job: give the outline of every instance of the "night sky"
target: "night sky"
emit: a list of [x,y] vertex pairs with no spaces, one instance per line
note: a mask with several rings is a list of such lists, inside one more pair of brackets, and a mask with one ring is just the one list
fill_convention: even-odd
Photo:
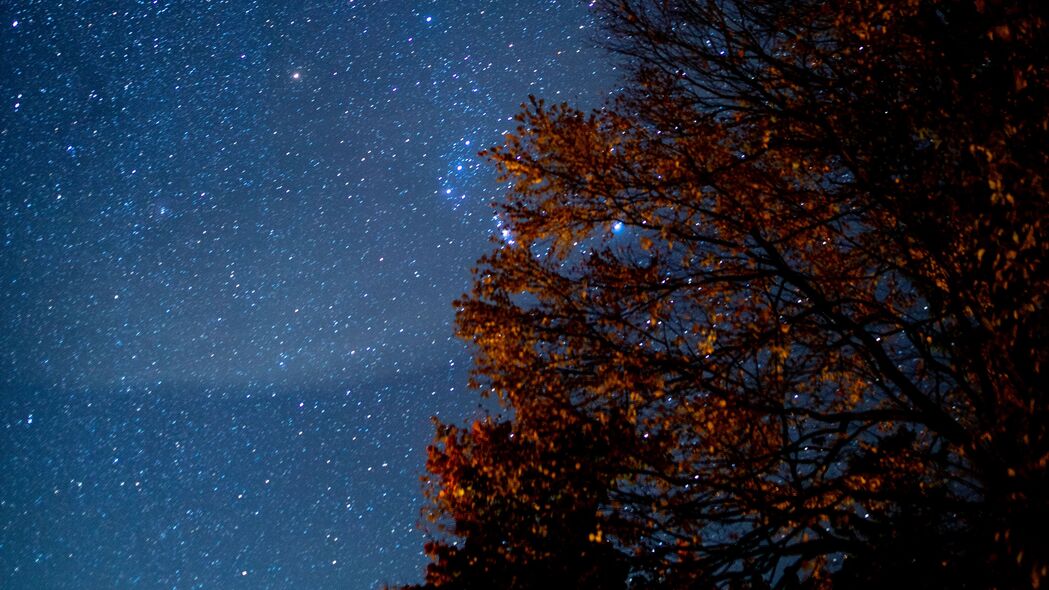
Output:
[[534,0],[456,1],[28,1],[0,5],[0,213],[4,240],[0,263],[0,587],[7,590],[140,588],[355,589],[418,581],[425,562],[417,523],[422,500],[419,484],[435,414],[455,422],[478,412],[476,396],[465,390],[470,351],[454,337],[452,300],[469,287],[470,267],[501,233],[488,203],[502,192],[475,152],[498,142],[528,94],[596,107],[614,86],[616,71],[595,42],[599,34],[585,4]]

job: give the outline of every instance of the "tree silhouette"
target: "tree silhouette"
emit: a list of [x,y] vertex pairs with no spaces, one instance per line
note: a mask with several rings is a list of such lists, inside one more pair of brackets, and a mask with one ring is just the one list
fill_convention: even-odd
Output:
[[463,429],[441,424],[428,462],[431,533],[428,587],[755,588],[883,587],[894,582],[957,588],[1039,587],[1049,573],[1044,524],[1049,521],[1045,294],[1049,292],[1046,173],[1049,169],[1049,6],[1041,2],[809,0],[626,0],[599,8],[612,45],[632,73],[617,102],[591,114],[533,99],[504,145],[486,152],[511,188],[498,213],[510,235],[479,263],[473,293],[457,302],[459,334],[475,346],[475,387],[505,410]]

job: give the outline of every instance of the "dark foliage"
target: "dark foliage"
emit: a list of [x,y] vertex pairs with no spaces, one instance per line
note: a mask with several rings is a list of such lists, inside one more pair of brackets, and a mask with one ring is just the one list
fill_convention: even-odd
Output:
[[459,302],[459,334],[476,345],[476,388],[501,402],[506,416],[483,419],[464,429],[441,424],[428,461],[431,534],[427,588],[732,588],[1037,587],[1046,580],[1049,499],[1046,378],[1047,208],[1046,173],[1049,168],[1049,5],[1041,2],[809,0],[631,0],[605,4],[600,15],[632,73],[621,100],[592,115],[534,100],[520,117],[521,127],[488,153],[512,188],[498,210],[513,235],[479,263],[474,292]]

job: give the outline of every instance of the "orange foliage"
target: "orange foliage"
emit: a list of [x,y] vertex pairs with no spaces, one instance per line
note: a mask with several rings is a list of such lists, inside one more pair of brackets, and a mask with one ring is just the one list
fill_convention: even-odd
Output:
[[615,49],[628,58],[634,77],[617,103],[591,114],[533,99],[504,145],[486,152],[510,187],[499,214],[515,236],[479,262],[474,291],[457,303],[460,335],[475,345],[475,386],[504,405],[509,418],[481,420],[466,430],[441,424],[429,461],[432,530],[430,586],[465,587],[487,575],[520,589],[565,580],[593,587],[786,587],[797,583],[875,587],[897,580],[924,580],[933,586],[1012,587],[1044,584],[1048,559],[1038,523],[1047,521],[1046,321],[1049,94],[1045,5],[1022,2],[739,1],[612,2],[602,13]]

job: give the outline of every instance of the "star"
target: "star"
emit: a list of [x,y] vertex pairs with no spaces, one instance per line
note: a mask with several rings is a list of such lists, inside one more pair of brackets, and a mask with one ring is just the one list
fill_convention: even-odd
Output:
[[[0,396],[2,442],[0,531],[14,531],[0,559],[0,589],[29,590],[41,586],[106,588],[144,582],[165,587],[362,589],[420,581],[424,565],[423,536],[414,526],[424,499],[419,486],[435,414],[451,422],[470,415],[477,402],[462,391],[469,378],[470,355],[454,336],[452,301],[467,289],[471,266],[494,238],[515,239],[491,219],[490,203],[504,194],[492,169],[477,158],[479,146],[498,145],[518,106],[530,93],[588,97],[595,108],[614,84],[613,64],[597,74],[604,53],[575,31],[594,20],[585,7],[568,1],[506,0],[479,9],[376,2],[275,3],[227,0],[198,13],[179,3],[133,3],[115,15],[64,18],[51,2],[24,2],[3,21],[1,86],[9,88],[0,173],[6,179],[4,251],[18,261],[0,281],[0,350],[5,351]],[[588,58],[564,66],[554,56],[585,51]]]

